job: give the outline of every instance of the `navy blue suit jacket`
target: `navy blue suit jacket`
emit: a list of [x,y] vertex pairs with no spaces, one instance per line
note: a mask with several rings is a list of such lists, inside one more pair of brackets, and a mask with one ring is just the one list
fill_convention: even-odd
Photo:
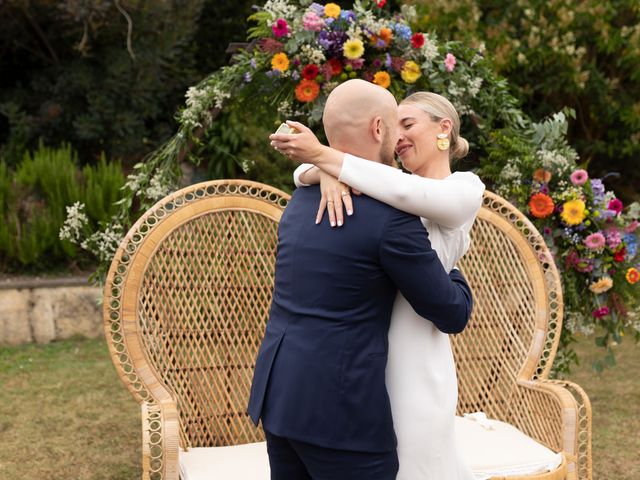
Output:
[[396,209],[366,196],[354,197],[354,213],[341,228],[329,228],[326,213],[320,226],[314,223],[320,197],[319,186],[296,189],[279,223],[274,293],[265,335],[258,354],[249,403],[249,414],[256,425],[261,417],[265,429],[277,435],[329,448],[382,453],[396,448],[396,441],[385,380],[390,319],[397,290],[401,292],[417,312],[444,332],[455,333],[463,330],[471,314],[472,295],[461,273],[455,269],[448,276],[430,245],[426,231],[419,218]]

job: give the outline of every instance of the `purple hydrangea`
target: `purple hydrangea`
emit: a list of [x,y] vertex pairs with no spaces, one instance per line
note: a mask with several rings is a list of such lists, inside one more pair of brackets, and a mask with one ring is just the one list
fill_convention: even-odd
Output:
[[319,33],[318,42],[325,50],[329,54],[328,57],[342,57],[343,53],[343,45],[348,38],[346,33],[342,31],[324,31],[324,30]]
[[315,2],[311,4],[309,8],[313,11],[319,16],[323,16],[324,15],[325,7],[322,5],[318,3]]
[[340,18],[350,23],[354,22],[356,20],[356,16],[354,12],[350,10],[342,10],[340,14]]

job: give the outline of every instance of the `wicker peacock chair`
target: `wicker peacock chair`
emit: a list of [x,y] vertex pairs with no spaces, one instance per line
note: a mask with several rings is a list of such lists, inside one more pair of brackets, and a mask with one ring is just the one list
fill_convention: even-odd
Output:
[[[216,458],[247,463],[230,449],[210,447],[263,445],[263,432],[255,428],[245,412],[255,360],[267,320],[273,284],[277,224],[290,196],[264,184],[238,180],[221,180],[192,185],[161,200],[136,222],[124,239],[113,260],[104,289],[104,316],[106,337],[118,375],[141,406],[143,441],[143,479],[176,480],[180,477],[197,478],[180,472],[179,462],[185,451],[224,451]],[[542,238],[528,220],[509,203],[488,192],[473,231],[472,247],[460,265],[474,292],[474,315],[467,330],[452,341],[459,372],[459,412],[484,411],[492,418],[509,423],[552,450],[564,454],[565,462],[554,474],[507,478],[591,480],[590,408],[588,399],[578,385],[546,379],[558,344],[562,313],[562,299],[559,278]],[[226,465],[215,478],[249,478],[233,474],[233,466]],[[250,478],[269,478],[267,472]]]

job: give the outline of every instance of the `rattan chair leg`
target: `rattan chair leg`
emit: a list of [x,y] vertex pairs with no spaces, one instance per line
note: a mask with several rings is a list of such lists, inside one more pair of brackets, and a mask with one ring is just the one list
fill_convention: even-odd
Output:
[[179,480],[179,466],[178,462],[179,446],[179,418],[175,404],[168,402],[164,403],[144,402],[141,404],[142,424],[142,456],[143,480]]

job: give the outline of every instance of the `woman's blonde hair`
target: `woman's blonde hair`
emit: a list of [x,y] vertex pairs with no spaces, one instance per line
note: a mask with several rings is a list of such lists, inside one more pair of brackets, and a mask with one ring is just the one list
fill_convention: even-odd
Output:
[[442,96],[431,92],[416,92],[404,99],[400,104],[413,105],[420,109],[429,115],[432,121],[437,122],[448,117],[452,122],[452,129],[450,135],[450,160],[456,160],[463,158],[468,154],[469,146],[467,140],[460,136],[459,132],[460,128],[460,123],[459,116],[455,108],[448,99]]

